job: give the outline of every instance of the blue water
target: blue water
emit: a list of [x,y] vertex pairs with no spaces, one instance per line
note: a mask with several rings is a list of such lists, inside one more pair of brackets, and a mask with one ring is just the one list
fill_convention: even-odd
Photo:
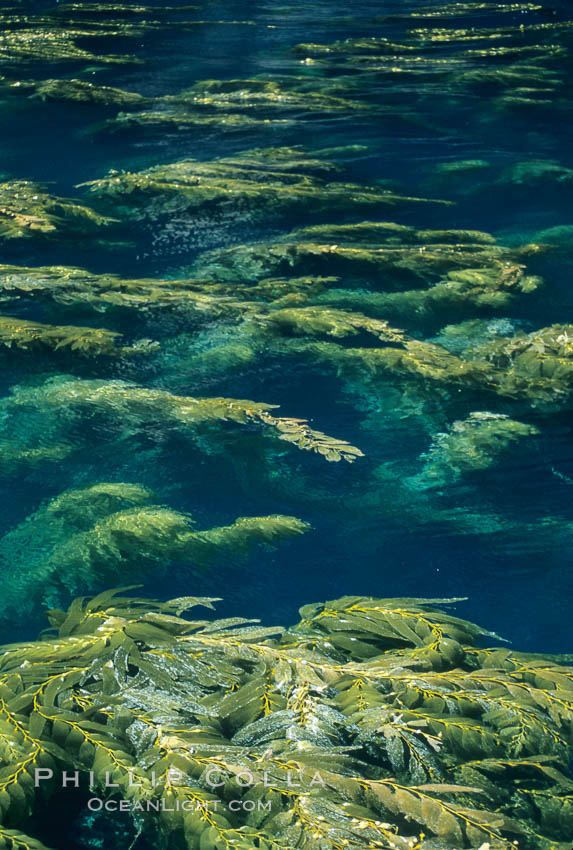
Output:
[[[41,310],[34,304],[22,307],[23,318],[111,327],[134,339],[147,335],[162,342],[162,352],[143,363],[116,363],[67,357],[7,354],[0,387],[4,397],[12,385],[59,373],[81,377],[120,378],[184,395],[229,396],[280,404],[281,415],[307,417],[316,428],[359,446],[366,456],[352,465],[328,463],[318,456],[292,450],[275,457],[267,481],[261,474],[262,452],[238,440],[240,463],[224,452],[206,455],[156,428],[110,448],[106,432],[82,438],[85,449],[66,460],[1,480],[0,532],[7,532],[64,489],[107,480],[133,482],[152,487],[159,502],[192,515],[200,529],[227,524],[239,516],[285,513],[309,521],[313,531],[274,550],[257,550],[247,562],[223,561],[199,575],[174,563],[146,578],[144,592],[166,598],[186,594],[221,596],[220,613],[259,617],[269,623],[295,621],[299,605],[346,594],[469,598],[457,611],[525,649],[564,652],[573,650],[569,631],[573,568],[572,533],[542,534],[540,528],[545,516],[573,523],[573,426],[570,405],[546,414],[518,402],[464,393],[449,400],[449,422],[480,408],[508,414],[540,428],[540,437],[506,463],[475,475],[469,484],[431,497],[438,503],[505,517],[518,531],[497,534],[463,533],[451,524],[423,523],[392,509],[392,497],[376,473],[381,464],[409,464],[428,448],[432,433],[415,428],[368,428],[368,417],[377,413],[341,389],[340,380],[301,361],[286,364],[269,357],[219,382],[192,372],[174,341],[187,328],[177,319],[137,316],[116,321]],[[205,160],[250,148],[302,144],[314,149],[353,144],[368,148],[340,159],[347,170],[343,179],[371,185],[389,180],[401,193],[455,199],[453,206],[382,210],[371,218],[424,227],[486,230],[506,245],[526,244],[547,228],[573,224],[571,205],[573,182],[542,182],[536,187],[501,187],[496,181],[503,171],[520,160],[553,160],[573,169],[572,116],[558,101],[542,111],[496,112],[488,91],[454,93],[438,73],[435,82],[380,77],[346,95],[393,108],[390,116],[356,118],[355,114],[302,115],[294,127],[225,132],[215,129],[99,133],[96,127],[116,115],[117,108],[71,103],[44,103],[7,93],[0,102],[0,171],[4,178],[42,181],[54,195],[87,199],[79,183],[105,176],[109,169],[136,170],[189,157]],[[265,74],[316,76],[343,73],[303,63],[292,47],[301,42],[330,43],[340,39],[382,37],[399,42],[410,27],[505,27],[570,20],[568,5],[543,3],[543,10],[499,15],[485,12],[468,18],[405,20],[408,12],[437,4],[420,0],[268,3],[209,2],[198,12],[169,13],[171,19],[214,21],[193,29],[177,28],[119,40],[87,39],[81,44],[97,53],[131,53],[146,61],[144,65],[60,64],[34,63],[0,69],[10,80],[74,77],[154,96],[174,94],[204,79],[252,78]],[[198,234],[183,220],[162,232],[128,221],[130,245],[108,252],[91,243],[15,241],[2,244],[2,262],[24,265],[67,265],[131,277],[183,277],[203,251],[282,235],[302,223],[348,221],[349,215],[325,215],[272,222],[235,221],[230,229],[215,220]],[[527,330],[570,321],[572,304],[573,242],[528,260],[528,270],[545,278],[545,288],[496,315]],[[571,35],[565,30],[508,37],[502,44],[560,43],[567,51],[551,66],[562,78],[561,100],[572,83]],[[436,165],[462,160],[486,160],[490,167],[470,173],[463,181],[431,183]],[[38,618],[13,623],[10,640],[36,633]],[[436,43],[431,55],[446,61],[466,45]],[[53,3],[19,2],[18,14],[39,14]],[[427,339],[453,319],[446,315],[422,329]]]

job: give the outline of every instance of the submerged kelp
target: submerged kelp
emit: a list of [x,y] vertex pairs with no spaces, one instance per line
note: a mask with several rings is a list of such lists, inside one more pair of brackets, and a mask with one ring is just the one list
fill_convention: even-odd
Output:
[[[533,3],[395,3],[350,10],[330,2],[312,8],[217,4],[217,23],[187,7],[88,2],[31,5],[25,0],[4,13],[2,101],[7,132],[0,219],[6,252],[0,271],[0,335],[6,375],[0,406],[0,466],[7,505],[0,537],[5,593],[4,626],[46,604],[67,605],[70,596],[143,575],[153,593],[169,579],[182,594],[191,571],[203,594],[224,582],[234,605],[259,595],[286,620],[309,584],[330,581],[328,596],[346,592],[352,570],[363,591],[377,593],[381,576],[395,592],[431,593],[435,569],[447,574],[449,595],[479,572],[492,620],[507,621],[492,600],[510,596],[524,611],[511,624],[533,642],[543,619],[535,584],[543,562],[543,583],[564,600],[573,530],[569,496],[573,334],[561,308],[569,268],[567,214],[572,168],[565,144],[570,100],[570,28],[564,10]],[[319,801],[268,791],[281,813],[228,814],[230,832],[209,832],[204,806],[187,828],[189,846],[304,846],[446,846],[547,848],[568,838],[566,761],[548,762],[550,732],[520,752],[512,730],[524,742],[537,735],[545,689],[535,688],[518,663],[497,686],[483,683],[486,654],[453,648],[451,657],[412,661],[383,618],[377,643],[342,621],[357,616],[344,601],[340,619],[328,610],[310,625],[307,652],[333,653],[318,631],[331,621],[336,666],[360,665],[359,652],[382,652],[375,666],[391,665],[394,678],[379,688],[362,676],[340,690],[330,677],[301,690],[277,654],[269,668],[235,645],[224,705],[259,723],[246,696],[252,683],[268,718],[253,730],[229,714],[209,718],[210,759],[222,754],[233,769],[258,759],[271,771],[277,752],[298,759],[329,741],[361,749],[320,755],[333,774]],[[133,701],[140,686],[184,739],[190,715],[164,703],[159,664],[138,673],[114,642]],[[249,548],[300,535],[295,549],[272,554],[270,571],[261,552],[244,571],[235,561]],[[131,728],[128,743],[123,702],[117,739],[135,762],[146,758]],[[397,788],[401,784],[479,787],[484,792]],[[404,669],[416,676],[416,694],[402,695]],[[296,630],[276,652],[302,652]],[[533,555],[515,581],[517,552]],[[554,800],[563,806],[563,823],[552,826]],[[208,712],[221,696],[215,688],[204,697]],[[431,614],[416,610],[418,637]],[[38,122],[45,126],[46,142],[34,139]],[[175,848],[185,840],[178,833],[163,842]],[[543,727],[559,734],[555,713]],[[236,25],[253,14],[257,27]],[[127,241],[111,252],[116,232]],[[99,725],[106,714],[82,719]]]
[[106,355],[117,356],[134,350],[127,347],[121,347],[117,345],[119,334],[103,329],[72,326],[53,326],[4,316],[0,316],[0,345],[9,348],[16,348],[30,351],[36,349],[70,350],[87,355]]
[[479,16],[489,13],[514,13],[540,12],[544,10],[544,6],[534,3],[527,2],[497,3],[480,2],[480,0],[470,0],[470,2],[456,2],[439,4],[418,9],[405,14],[405,18],[442,18],[472,16]]
[[140,485],[105,482],[81,489],[66,491],[50,501],[0,540],[0,559],[3,575],[3,592],[0,615],[3,621],[24,614],[37,613],[42,607],[55,605],[82,588],[97,589],[121,576],[126,580],[140,578],[147,572],[172,563],[198,570],[225,556],[236,561],[258,545],[273,544],[308,531],[308,525],[292,516],[240,517],[232,525],[197,531],[191,517],[180,512],[154,503],[154,494]]
[[39,184],[23,180],[0,182],[0,238],[11,239],[81,237],[93,235],[115,223],[113,219],[100,214],[89,207],[70,200],[49,195]]
[[[365,98],[388,107],[401,98],[403,112],[444,128],[456,109],[460,111],[479,135],[486,133],[501,120],[519,120],[534,109],[543,121],[563,112],[570,102],[559,57],[566,55],[570,23],[566,20],[547,20],[557,14],[554,10],[534,4],[454,4],[375,18],[378,23],[401,24],[399,37],[378,36],[350,38],[330,43],[300,43],[294,50],[295,56],[315,73],[330,75],[334,71],[358,90],[366,92]],[[383,82],[392,84],[383,90]]]
[[507,452],[511,447],[525,438],[540,434],[536,427],[513,420],[502,414],[495,414],[485,411],[475,411],[466,420],[454,422],[448,432],[437,434],[425,457],[423,472],[412,483],[417,487],[444,487],[469,472],[483,470],[495,465],[499,457]]
[[[79,268],[59,267],[29,267],[0,265],[0,301],[6,305],[17,305],[33,301],[81,311],[98,312],[128,311],[132,315],[136,310],[139,314],[152,313],[166,309],[213,318],[229,315],[236,315],[237,310],[246,311],[249,305],[230,298],[227,291],[220,293],[207,281],[188,279],[173,280],[143,279],[126,280],[112,274],[95,274]],[[250,297],[250,290],[243,295]]]
[[95,53],[81,46],[82,41],[103,40],[104,44],[114,40],[136,39],[155,33],[214,25],[250,25],[250,21],[213,21],[180,19],[175,13],[198,10],[198,6],[162,7],[135,7],[129,4],[56,4],[51,10],[29,15],[5,13],[0,16],[2,31],[0,38],[0,58],[7,67],[33,63],[87,63],[96,61],[107,64],[141,64],[142,60],[130,53],[117,54]]
[[[251,244],[205,254],[195,268],[199,275],[240,281],[305,272],[311,275],[340,275],[344,281],[361,280],[370,283],[380,277],[383,290],[402,289],[406,283],[414,284],[423,281],[434,283],[445,277],[455,280],[464,277],[449,273],[459,269],[467,270],[467,276],[474,272],[474,282],[491,289],[497,282],[499,290],[510,276],[520,281],[522,291],[533,291],[540,283],[539,279],[522,275],[519,260],[542,249],[535,245],[525,246],[516,251],[495,244],[495,239],[489,234],[479,232],[419,230],[390,222],[367,222],[350,225],[333,226],[325,225],[298,229],[287,236],[268,244]],[[478,279],[480,270],[484,280]]]
[[381,599],[350,597],[301,609],[302,622],[290,629],[262,627],[244,618],[190,621],[180,615],[197,604],[212,608],[213,599],[188,597],[165,602],[126,598],[107,592],[91,600],[77,599],[69,609],[48,612],[54,630],[40,641],[4,646],[0,659],[3,717],[2,838],[7,846],[40,846],[24,834],[29,814],[38,808],[39,794],[57,794],[62,770],[78,771],[78,792],[86,802],[103,794],[124,804],[139,830],[162,844],[168,839],[189,848],[311,847],[449,848],[523,848],[527,850],[565,850],[571,827],[568,810],[572,784],[566,775],[570,750],[573,685],[572,671],[561,659],[524,654],[505,648],[479,649],[478,642],[498,640],[495,635],[435,607],[455,600]]
[[[195,398],[176,395],[162,390],[145,388],[119,380],[76,380],[63,376],[36,386],[13,388],[13,394],[1,401],[4,417],[4,436],[8,459],[14,461],[13,445],[18,456],[33,448],[48,435],[59,443],[69,442],[76,451],[82,448],[76,436],[68,436],[69,431],[75,432],[79,416],[89,420],[99,417],[120,442],[134,438],[151,423],[161,423],[166,432],[181,433],[208,452],[210,442],[224,439],[224,423],[247,426],[250,432],[255,425],[265,435],[274,436],[303,450],[315,452],[331,461],[353,461],[363,453],[345,441],[330,437],[310,427],[304,419],[276,416],[271,412],[277,405],[227,398]],[[19,429],[14,423],[27,419],[38,428]],[[108,442],[111,434],[104,430],[98,439]],[[93,434],[87,432],[84,439],[93,441]]]
[[287,77],[283,80],[280,79],[203,80],[176,97],[179,101],[211,110],[238,111],[254,111],[272,109],[283,111],[292,109],[298,112],[317,111],[324,113],[335,112],[361,111],[368,108],[365,104],[326,94],[310,87],[306,80],[304,88],[300,79]]
[[[136,172],[112,173],[108,177],[85,184],[91,194],[114,205],[113,209],[137,219],[155,219],[165,216],[185,213],[204,212],[214,216],[249,213],[251,217],[278,217],[298,212],[313,213],[347,210],[349,206],[357,211],[381,206],[429,202],[424,198],[405,197],[389,190],[339,181],[328,181],[312,175],[316,167],[313,155],[302,148],[246,150],[243,156],[217,159],[205,162],[189,159]],[[333,164],[325,160],[323,167],[333,171]]]
[[25,83],[20,82],[12,83],[11,90],[29,91],[31,97],[44,101],[64,101],[91,104],[102,106],[120,106],[124,109],[130,107],[141,107],[150,100],[135,92],[123,90],[109,86],[98,85],[92,82],[76,79],[47,79],[35,83],[31,82]]
[[178,94],[155,98],[150,104],[153,108],[149,111],[121,113],[98,128],[98,132],[156,128],[160,130],[213,127],[221,131],[245,128],[273,130],[285,128],[314,117],[319,120],[324,120],[333,115],[357,112],[363,120],[375,120],[377,115],[365,103],[340,96],[337,87],[332,94],[327,83],[321,83],[319,92],[314,85],[311,89],[307,80],[290,77],[279,78],[217,81],[205,80]]
[[139,62],[136,58],[126,55],[95,54],[76,44],[76,39],[91,35],[83,31],[50,30],[42,27],[37,29],[17,29],[13,31],[5,30],[0,34],[0,58],[5,65],[17,65],[33,62],[48,62],[52,63],[67,62],[94,62],[128,64]]

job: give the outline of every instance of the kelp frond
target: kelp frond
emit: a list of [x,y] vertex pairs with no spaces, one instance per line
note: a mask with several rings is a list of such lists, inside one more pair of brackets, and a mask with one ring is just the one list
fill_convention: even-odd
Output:
[[[79,268],[55,266],[33,268],[0,264],[0,299],[4,304],[32,299],[43,300],[69,308],[86,308],[99,312],[122,310],[143,314],[166,308],[195,314],[199,317],[218,318],[235,315],[239,312],[249,310],[248,305],[231,298],[231,290],[228,286],[223,292],[209,280],[184,279],[180,280],[142,279],[124,279],[112,274],[96,274]],[[245,290],[243,295],[250,298],[250,290]]]
[[317,335],[324,334],[328,336],[339,337],[355,336],[363,332],[371,334],[380,340],[387,342],[402,344],[404,340],[404,335],[402,331],[389,327],[388,323],[384,321],[370,318],[357,312],[347,312],[340,310],[322,307],[303,307],[278,309],[265,316],[258,317],[260,322],[278,328],[283,331],[290,331],[303,335]]
[[277,127],[286,127],[315,115],[323,119],[337,113],[359,112],[371,120],[373,111],[366,104],[330,93],[327,83],[322,83],[319,90],[309,89],[305,80],[302,84],[292,77],[279,77],[274,79],[220,80],[202,80],[189,89],[178,94],[154,98],[149,104],[150,110],[125,113],[121,113],[97,129],[115,132],[124,129],[140,128],[179,129],[209,126],[215,126],[221,130],[231,130],[252,127],[262,130],[271,130]]
[[87,35],[84,31],[65,30],[58,28],[49,29],[45,27],[32,28],[26,29],[4,30],[0,35],[0,58],[5,65],[16,65],[40,61],[52,63],[71,62],[100,62],[108,64],[125,64],[138,63],[142,61],[128,55],[95,54],[77,45],[76,38]]
[[[296,158],[296,170],[290,173],[274,166],[275,156],[280,162],[280,150],[272,149],[272,157],[265,158],[265,149],[244,152],[249,156],[243,158],[222,158],[204,162],[190,159],[154,167],[138,172],[113,172],[107,177],[84,184],[90,192],[99,198],[114,202],[137,218],[156,217],[175,211],[189,213],[206,208],[228,213],[233,210],[264,216],[272,215],[279,216],[299,210],[310,212],[348,210],[349,205],[357,210],[379,206],[427,202],[427,199],[407,197],[377,187],[324,180],[305,173],[305,155]],[[286,154],[292,160],[291,150],[287,149]]]
[[81,355],[100,355],[117,356],[134,352],[137,348],[122,347],[117,344],[121,335],[112,331],[97,328],[49,325],[0,315],[0,346],[31,351],[37,349],[47,349],[77,352]]
[[455,421],[446,431],[436,435],[427,453],[422,456],[424,463],[423,471],[409,482],[414,486],[423,488],[440,487],[457,480],[461,476],[470,472],[488,469],[499,461],[500,456],[507,454],[510,448],[525,438],[530,438],[539,434],[539,430],[534,426],[514,420],[505,415],[482,411],[474,411],[464,420]]
[[0,238],[6,239],[69,237],[93,234],[114,223],[114,219],[101,215],[89,207],[69,200],[51,196],[38,184],[21,180],[0,183]]
[[162,603],[105,592],[92,599],[77,599],[68,610],[49,611],[53,632],[40,641],[5,646],[0,656],[1,736],[11,752],[3,772],[2,818],[17,827],[35,807],[34,769],[44,767],[44,794],[56,791],[61,770],[78,770],[87,794],[90,769],[93,795],[115,782],[115,796],[130,800],[130,810],[147,832],[152,821],[144,815],[149,801],[156,806],[153,822],[163,840],[170,836],[189,848],[252,847],[336,850],[365,847],[397,850],[488,847],[503,850],[517,846],[532,850],[566,847],[568,816],[556,820],[554,813],[567,805],[571,784],[564,775],[569,755],[569,729],[573,713],[573,672],[557,659],[524,655],[505,648],[480,649],[479,640],[497,641],[495,635],[440,609],[455,600],[375,599],[354,596],[301,609],[302,621],[292,629],[265,627],[239,617],[219,621],[184,619],[181,613],[199,604],[212,609],[212,599],[188,597]]
[[62,434],[81,411],[90,416],[98,414],[130,432],[144,427],[146,423],[159,422],[189,435],[216,423],[231,422],[240,425],[258,425],[264,433],[274,434],[281,440],[294,444],[299,449],[318,453],[330,461],[353,461],[363,453],[345,441],[330,437],[310,427],[304,419],[276,416],[271,412],[277,405],[226,398],[195,398],[175,395],[163,390],[142,387],[119,380],[71,380],[64,378],[47,381],[38,387],[16,388],[12,396],[2,402],[6,412],[17,416],[20,409],[24,413],[31,405],[44,416],[44,428],[53,427]]
[[492,236],[483,232],[420,230],[388,222],[363,222],[355,225],[319,225],[296,230],[287,236],[273,242],[241,245],[204,254],[195,265],[195,272],[199,277],[212,276],[218,281],[250,282],[270,277],[303,274],[320,277],[342,277],[346,289],[341,286],[327,300],[352,303],[353,291],[360,284],[368,287],[368,294],[357,293],[357,303],[372,304],[373,309],[424,317],[440,307],[497,308],[508,303],[514,295],[533,292],[541,285],[541,278],[528,274],[521,260],[546,250],[532,243],[517,250],[496,244]]
[[33,83],[13,83],[14,88],[27,88],[32,90],[32,97],[45,101],[62,101],[92,104],[100,106],[119,106],[123,108],[132,107],[143,107],[149,99],[137,93],[78,79],[47,79]]
[[37,840],[17,830],[0,828],[0,847],[3,850],[48,850],[44,844]]
[[471,16],[488,13],[503,14],[512,13],[510,14],[543,11],[544,7],[539,4],[528,2],[494,3],[475,0],[468,2],[456,2],[446,3],[442,5],[430,6],[407,13],[403,17],[412,18],[441,18],[465,16]]
[[42,605],[59,603],[68,594],[76,594],[81,588],[94,590],[121,574],[125,578],[137,578],[150,571],[174,563],[198,570],[224,557],[235,561],[245,557],[258,545],[274,545],[307,532],[308,524],[294,517],[279,515],[239,518],[230,525],[196,531],[191,516],[154,503],[154,493],[138,485],[104,482],[90,487],[67,491],[51,500],[0,540],[0,558],[4,564],[3,600],[0,611],[2,617],[24,611],[34,614]]

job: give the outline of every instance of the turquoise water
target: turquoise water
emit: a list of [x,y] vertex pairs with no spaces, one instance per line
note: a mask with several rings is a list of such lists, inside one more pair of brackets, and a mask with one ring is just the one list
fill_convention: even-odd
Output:
[[[513,371],[512,353],[499,354],[493,384],[452,379],[454,364],[438,379],[422,370],[374,372],[365,355],[349,364],[353,349],[377,350],[381,341],[363,326],[339,333],[297,328],[287,316],[279,333],[268,328],[276,309],[338,309],[386,320],[413,341],[443,346],[467,362],[493,363],[493,345],[570,321],[573,260],[571,105],[571,20],[566,4],[484,4],[436,13],[434,2],[208,3],[198,10],[174,10],[174,0],[151,11],[117,18],[87,2],[70,23],[52,2],[18,3],[1,11],[9,34],[37,26],[81,29],[73,44],[91,54],[80,59],[2,52],[0,169],[3,181],[36,181],[46,193],[89,206],[117,222],[78,233],[66,220],[51,234],[26,221],[18,232],[1,229],[3,264],[22,268],[73,267],[124,279],[203,280],[194,291],[238,301],[250,307],[160,305],[53,296],[37,285],[13,289],[11,271],[2,266],[3,316],[48,325],[100,328],[121,333],[124,347],[152,339],[145,353],[107,355],[47,344],[6,345],[1,390],[2,502],[0,554],[6,581],[3,633],[9,640],[30,637],[42,626],[42,608],[103,587],[142,582],[146,593],[164,598],[187,594],[221,596],[220,614],[260,617],[267,623],[296,621],[299,605],[348,593],[382,596],[469,597],[459,611],[527,650],[568,652],[573,559],[571,361],[566,326],[546,338],[511,393],[491,388]],[[484,231],[504,247],[492,287],[509,267],[544,280],[504,298],[445,298],[430,310],[376,300],[381,293],[433,289],[446,279],[463,237],[443,236],[448,247],[430,268],[418,263],[439,237],[376,237],[367,248],[415,245],[402,267],[394,260],[384,267],[342,256],[348,235],[325,236],[322,254],[254,266],[245,250],[227,267],[207,252],[238,246],[284,244],[286,235],[303,226],[352,224],[387,221],[419,230]],[[239,517],[290,516],[310,525],[304,534],[256,547],[243,559],[233,546],[202,556],[177,557],[178,548],[113,538],[87,514],[66,525],[47,509],[60,494],[106,482],[150,488],[149,503],[178,513],[178,534],[190,514],[200,530],[229,525]],[[111,169],[133,173],[190,158],[204,164],[250,149],[296,147],[283,184],[246,201],[235,185],[236,172],[222,172],[227,199],[196,201],[98,193],[81,184],[104,178]],[[353,463],[335,462],[277,439],[277,431],[259,422],[216,422],[189,430],[165,410],[173,403],[163,393],[202,398],[223,397],[280,405],[279,416],[305,418],[313,428],[362,451]],[[436,435],[453,433],[475,411],[511,417],[528,431],[505,446],[501,435],[454,446]],[[137,93],[147,100],[130,106],[73,101],[62,84],[59,97],[43,96],[38,81],[72,79]],[[167,99],[206,80],[237,81],[229,90],[248,92],[225,101],[200,92],[185,106]],[[361,189],[450,202],[356,202]],[[97,381],[102,393],[117,392],[109,402],[70,400],[81,385],[62,382]],[[284,277],[281,304],[251,290],[258,279]],[[285,187],[308,176],[316,182],[305,201],[283,201]],[[340,278],[313,294],[291,279],[315,275]],[[318,202],[320,180],[338,186],[343,200]],[[494,256],[469,257],[456,268],[485,268]],[[120,381],[155,393],[153,403],[139,400]],[[265,81],[275,83],[274,95],[252,98]],[[136,57],[141,64],[103,61],[108,55]],[[266,157],[266,168],[281,169],[281,153]],[[124,20],[140,22],[140,28],[121,33]],[[249,185],[265,183],[259,170]],[[539,392],[532,376],[546,380]]]

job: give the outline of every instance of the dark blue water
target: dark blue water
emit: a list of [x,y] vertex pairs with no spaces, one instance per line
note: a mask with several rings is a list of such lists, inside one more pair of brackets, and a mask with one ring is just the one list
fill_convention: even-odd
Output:
[[[218,611],[278,622],[295,621],[300,604],[347,594],[469,598],[457,612],[497,632],[523,649],[570,652],[570,602],[573,583],[573,425],[567,401],[543,411],[528,403],[446,388],[435,416],[431,412],[435,387],[425,386],[429,413],[402,420],[392,415],[400,400],[391,393],[352,392],[331,372],[298,358],[285,362],[271,353],[227,377],[199,373],[190,364],[188,334],[225,339],[225,328],[189,328],[181,317],[137,313],[113,318],[43,306],[31,301],[18,307],[21,318],[117,329],[129,340],[152,336],[162,349],[143,362],[7,352],[1,390],[60,374],[87,378],[122,379],[184,395],[247,398],[280,405],[281,415],[306,417],[315,428],[359,446],[366,456],[353,464],[330,464],[310,452],[266,451],[257,441],[231,430],[222,449],[206,453],[158,425],[120,439],[97,422],[77,421],[72,438],[82,448],[59,462],[21,470],[0,482],[2,499],[1,530],[5,534],[61,491],[102,481],[128,481],[153,488],[157,502],[192,515],[199,529],[228,524],[238,516],[295,515],[311,524],[312,532],[274,549],[257,550],[246,563],[227,556],[202,573],[175,562],[145,577],[145,592],[165,598],[186,594],[222,596]],[[298,75],[313,89],[331,80],[370,108],[363,113],[300,113],[288,128],[274,125],[225,132],[221,128],[101,130],[118,108],[67,102],[42,102],[3,88],[0,104],[0,171],[5,179],[40,180],[55,195],[91,201],[78,184],[105,176],[110,168],[133,171],[190,157],[205,161],[251,148],[304,145],[313,150],[353,144],[364,148],[334,155],[344,169],[344,180],[369,185],[390,185],[403,194],[444,198],[456,204],[376,210],[370,217],[424,228],[484,230],[506,245],[525,245],[550,228],[573,226],[570,177],[509,184],[501,178],[515,163],[534,160],[557,162],[565,175],[573,167],[571,111],[571,30],[557,27],[571,18],[566,4],[543,3],[540,10],[407,19],[407,13],[437,4],[422,1],[269,3],[209,2],[199,12],[167,12],[168,20],[213,22],[148,32],[134,38],[82,38],[81,45],[96,54],[133,54],[145,64],[7,62],[0,72],[11,81],[71,77],[155,97],[177,93],[202,80]],[[497,83],[455,88],[440,69],[459,59],[462,51],[487,47],[489,42],[416,41],[435,70],[422,76],[364,71],[340,61],[308,63],[294,45],[376,37],[412,44],[411,28],[514,28],[523,25],[531,29],[499,35],[499,46],[559,45],[560,55],[531,63],[559,78],[542,108],[499,109]],[[281,236],[303,223],[361,221],[370,215],[350,211],[287,215],[278,222],[237,217],[230,228],[215,217],[198,231],[185,217],[151,226],[129,219],[125,223],[128,244],[107,251],[91,241],[4,240],[1,261],[21,266],[66,265],[133,278],[183,278],[204,251]],[[399,505],[395,482],[410,475],[435,434],[476,409],[506,414],[539,428],[539,436],[505,461],[428,495],[423,510]],[[545,287],[486,318],[506,320],[526,331],[572,320],[573,236],[553,250],[527,259],[528,272],[544,277]],[[456,177],[437,175],[435,167],[463,160],[482,160],[487,164]],[[428,340],[456,318],[445,313],[411,331]],[[8,436],[42,429],[25,414],[7,422]],[[12,625],[11,639],[35,633],[40,620],[32,616]],[[18,15],[51,14],[52,2],[20,3]],[[450,519],[456,509],[475,518],[470,528]],[[515,58],[496,59],[495,68],[509,67]]]

